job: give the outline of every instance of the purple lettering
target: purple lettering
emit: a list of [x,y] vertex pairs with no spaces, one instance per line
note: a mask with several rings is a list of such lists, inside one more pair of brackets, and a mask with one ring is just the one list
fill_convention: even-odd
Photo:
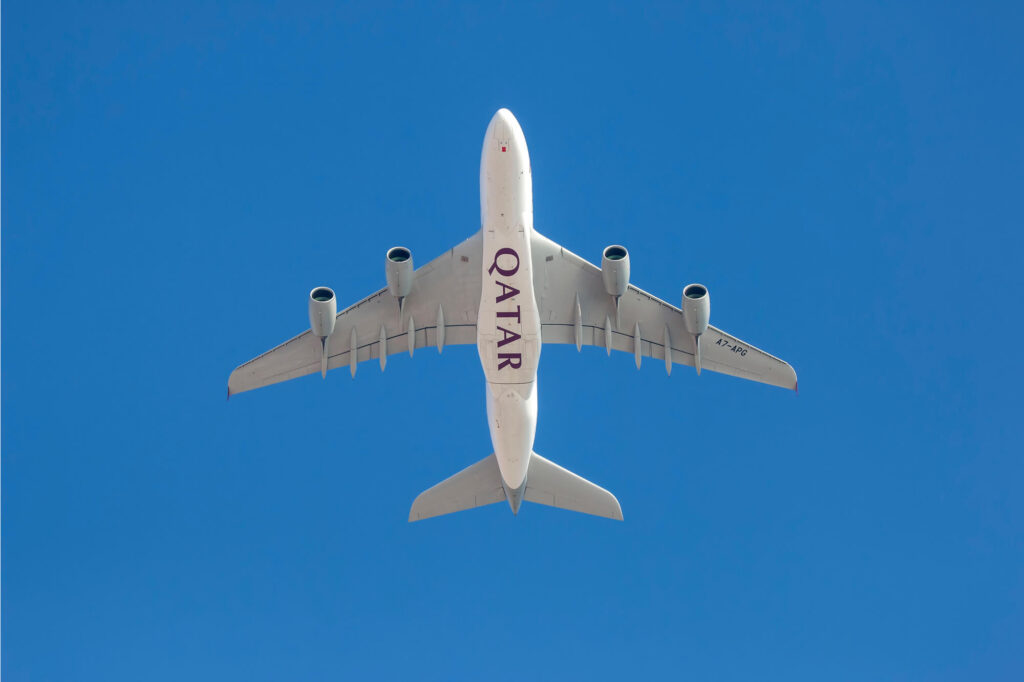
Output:
[[500,318],[512,318],[514,317],[517,323],[521,324],[520,315],[520,306],[517,305],[515,312],[497,312],[496,316]]
[[503,293],[496,298],[496,303],[502,302],[520,293],[519,290],[500,281],[495,281],[496,284],[502,287]]
[[[487,272],[492,275],[496,268],[500,274],[504,276],[509,277],[517,273],[519,266],[519,257],[516,251],[507,247],[505,247],[498,250],[495,254],[493,262]],[[506,269],[501,267],[498,262],[499,258],[504,255],[512,256],[515,260],[514,266]]]
[[521,366],[521,353],[498,353],[498,357],[501,361],[498,367],[498,371],[507,366],[511,367],[513,369],[519,369]]
[[496,329],[502,332],[505,337],[496,344],[499,348],[507,344],[511,343],[520,339],[521,335],[515,332],[506,329],[498,325]]

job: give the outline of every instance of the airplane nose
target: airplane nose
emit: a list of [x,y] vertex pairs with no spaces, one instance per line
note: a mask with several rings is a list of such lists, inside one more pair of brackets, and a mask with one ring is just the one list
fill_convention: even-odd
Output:
[[517,226],[524,212],[532,214],[532,186],[529,154],[523,132],[514,115],[507,108],[501,108],[492,116],[482,145],[480,182],[481,192],[481,224],[489,224],[494,228],[500,223],[505,230]]
[[505,108],[501,108],[493,115],[490,127],[490,137],[500,145],[503,143],[506,147],[505,151],[514,144],[518,144],[523,138],[523,134],[520,125],[512,112]]
[[495,127],[495,132],[499,132],[507,134],[519,127],[518,122],[509,109],[505,108],[500,108],[492,118],[492,123]]

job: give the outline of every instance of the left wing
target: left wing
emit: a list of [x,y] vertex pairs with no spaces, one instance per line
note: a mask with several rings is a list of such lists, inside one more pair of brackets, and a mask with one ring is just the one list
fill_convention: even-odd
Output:
[[[535,231],[532,244],[535,287],[542,327],[542,342],[597,346],[632,353],[639,368],[642,356],[664,360],[669,373],[673,364],[694,366],[696,346],[693,337],[685,331],[682,310],[630,284],[617,309],[605,289],[599,268]],[[710,325],[700,340],[701,368],[795,390],[798,376],[789,364],[749,344]]]
[[[384,367],[387,356],[430,345],[443,346],[476,343],[476,324],[481,286],[482,236],[478,233],[415,271],[412,289],[404,302],[404,309],[400,310],[398,302],[385,288],[338,313],[334,330],[328,341],[328,370],[347,365],[354,376],[357,363],[378,358]],[[320,371],[322,350],[319,338],[308,330],[236,368],[229,377],[228,396]]]

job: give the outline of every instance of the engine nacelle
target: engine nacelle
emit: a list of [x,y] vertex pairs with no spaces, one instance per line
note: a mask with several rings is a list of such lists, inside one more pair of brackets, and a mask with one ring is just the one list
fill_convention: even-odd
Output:
[[710,300],[709,293],[706,287],[700,284],[695,283],[686,286],[683,291],[682,302],[682,308],[685,328],[690,335],[699,336],[705,332],[709,324],[710,308]]
[[602,257],[601,269],[604,285],[608,294],[617,298],[623,296],[628,288],[630,273],[630,264],[628,251],[625,247],[618,245],[612,245],[605,248]]
[[392,295],[398,298],[403,298],[409,294],[412,287],[414,275],[414,269],[411,251],[405,247],[397,246],[389,249],[386,255],[386,278],[389,291]]
[[309,303],[309,316],[313,334],[322,339],[331,335],[334,329],[337,311],[336,306],[337,301],[334,291],[327,287],[317,287],[310,292]]

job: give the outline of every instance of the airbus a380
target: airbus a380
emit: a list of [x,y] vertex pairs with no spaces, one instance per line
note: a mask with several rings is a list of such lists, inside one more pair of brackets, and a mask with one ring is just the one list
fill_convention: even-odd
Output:
[[385,269],[387,287],[338,313],[335,293],[328,287],[313,288],[307,305],[312,328],[235,369],[229,377],[228,396],[309,374],[347,366],[354,377],[358,363],[378,358],[382,371],[390,355],[432,345],[440,351],[447,345],[476,344],[486,381],[486,411],[494,453],[418,495],[410,509],[410,522],[503,501],[517,514],[523,500],[620,520],[621,508],[613,494],[542,457],[533,450],[538,415],[537,372],[543,343],[589,345],[633,353],[637,368],[646,356],[663,361],[668,374],[675,363],[710,370],[795,390],[798,381],[792,366],[708,324],[710,304],[708,289],[699,283],[684,287],[680,309],[631,285],[629,253],[622,245],[604,248],[599,268],[533,230],[532,168],[523,131],[510,111],[501,108],[493,117],[485,134],[480,167],[481,230],[468,239],[417,270],[408,248],[394,247],[386,252]]

